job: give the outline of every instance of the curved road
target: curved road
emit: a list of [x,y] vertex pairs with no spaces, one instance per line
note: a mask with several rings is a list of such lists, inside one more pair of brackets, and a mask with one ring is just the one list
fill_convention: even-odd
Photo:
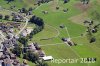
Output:
[[26,27],[28,23],[28,21],[29,21],[27,17],[24,17],[26,24],[25,22],[25,26],[14,36],[18,36]]
[[3,34],[1,30],[0,31],[0,38],[3,42],[5,40],[5,36]]
[[[23,16],[25,20],[26,24],[25,22],[25,26],[14,36],[18,36],[26,27],[28,23],[29,20],[26,15],[26,17]],[[2,9],[5,10],[6,10],[10,12],[12,13],[16,13],[22,16],[20,13],[13,11],[8,10],[6,9]]]

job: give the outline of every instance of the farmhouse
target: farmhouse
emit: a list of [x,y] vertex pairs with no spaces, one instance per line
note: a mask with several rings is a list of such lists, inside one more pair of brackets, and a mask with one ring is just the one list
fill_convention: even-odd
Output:
[[68,44],[70,46],[76,46],[76,44],[71,41],[70,38],[62,38],[62,40],[63,42]]
[[39,56],[40,57],[44,57],[45,55],[45,53],[40,47],[37,43],[31,43],[31,44],[27,46],[27,48],[28,46],[27,51],[37,52]]
[[34,30],[30,28],[26,28],[25,30],[21,32],[21,35],[25,37],[26,36],[32,32],[30,31]]
[[48,11],[42,11],[43,14],[48,14]]
[[[99,38],[100,32],[100,27],[97,25],[100,25],[100,0],[0,0],[0,47],[0,66],[47,66],[86,66],[90,65],[95,66],[100,65],[100,60],[99,62],[100,56],[99,50],[100,46],[100,40],[99,42],[100,36]],[[93,61],[92,60],[91,56],[95,58],[93,60],[97,62],[92,64],[90,63],[82,63],[81,65],[80,61],[81,61],[79,57],[84,57],[83,60],[86,60],[84,59],[85,57],[87,62]],[[54,63],[53,63],[49,61],[55,60]],[[94,22],[90,20],[95,20],[95,22]],[[53,59],[53,55],[54,57],[56,59]],[[86,33],[86,29],[88,29],[87,31]],[[58,62],[58,64],[55,63]],[[42,44],[37,44],[40,43]],[[49,55],[51,56],[46,56]],[[21,61],[22,63],[19,62]],[[83,23],[84,21],[84,25]],[[78,60],[79,58],[79,62]]]
[[31,51],[35,52],[36,50],[36,49],[33,43],[32,42],[29,46],[28,44],[28,48],[27,51]]
[[38,45],[40,44],[34,43],[33,43],[36,49],[36,50],[40,50],[42,48]]
[[39,57],[43,57],[46,56],[44,51],[42,50],[38,50]]
[[23,16],[19,15],[14,15],[13,17],[13,21],[19,22],[23,22],[24,19]]
[[44,61],[53,60],[53,57],[51,56],[44,56],[46,57],[42,57],[42,58]]
[[68,10],[68,7],[67,9],[63,9],[63,10],[65,14]]

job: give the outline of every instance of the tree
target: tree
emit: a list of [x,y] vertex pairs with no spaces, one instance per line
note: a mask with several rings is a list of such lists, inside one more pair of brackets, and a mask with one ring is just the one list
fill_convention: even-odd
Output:
[[33,9],[31,6],[28,11],[32,11]]
[[84,4],[88,4],[89,2],[89,0],[82,0],[80,1]]
[[53,0],[40,0],[37,2],[42,3],[47,3]]
[[33,31],[32,31],[29,36],[30,41],[33,37],[34,33]]
[[35,63],[37,63],[37,62],[39,58],[38,54],[36,53],[30,52],[32,51],[27,51],[26,55],[25,53],[24,55],[24,59],[26,59]]
[[5,15],[5,19],[4,17],[5,20],[9,20],[10,16],[9,15]]
[[96,41],[96,39],[97,38],[93,37],[90,39],[90,43],[92,43]]
[[28,38],[24,37],[21,37],[17,40],[25,46],[23,47],[26,47],[28,43],[26,42],[28,42]]
[[27,13],[28,12],[26,8],[23,8],[21,9],[22,13]]
[[12,53],[16,54],[19,58],[20,56],[22,51],[21,46],[17,45],[19,46],[14,47],[14,50],[13,48]]
[[0,19],[4,18],[3,17],[2,13],[1,15],[0,13]]
[[39,59],[36,65],[37,66],[49,66],[44,60],[40,59],[40,61]]
[[64,0],[64,3],[68,3],[70,1],[68,0]]
[[35,16],[36,15],[32,16],[30,19],[30,22],[35,24],[36,26],[32,32],[31,32],[29,36],[30,39],[30,41],[33,36],[34,35],[43,30],[44,26],[44,22],[43,19],[40,18]]
[[35,15],[31,17],[30,20],[31,23],[34,23],[36,16]]
[[10,2],[11,1],[15,1],[13,0],[5,0]]
[[7,3],[8,5],[11,1],[15,1],[13,0],[5,0],[9,2]]
[[39,26],[43,26],[44,24],[43,18],[42,20],[41,18],[34,16],[33,15],[30,19],[30,22],[35,24]]

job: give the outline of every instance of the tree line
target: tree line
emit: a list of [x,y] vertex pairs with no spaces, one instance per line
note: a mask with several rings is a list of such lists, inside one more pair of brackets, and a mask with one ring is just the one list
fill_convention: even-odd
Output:
[[[20,36],[19,40],[18,38],[19,43],[20,44],[13,49],[12,48],[12,52],[18,56],[19,57],[21,57],[21,54],[24,56],[21,58],[26,59],[35,63],[36,65],[37,66],[47,66],[49,65],[42,60],[41,62],[37,53],[31,51],[27,51],[27,48],[26,48],[28,45],[28,40],[33,38],[33,34],[34,35],[38,33],[43,30],[44,26],[44,22],[42,18],[36,16],[32,16],[29,21],[30,23],[35,24],[36,27],[32,29],[34,30],[27,36],[25,37]],[[20,46],[21,43],[22,46]],[[23,45],[23,49],[22,47]]]
[[8,15],[2,16],[4,15],[0,14],[0,19],[9,20],[10,16]]
[[40,32],[44,29],[44,23],[43,19],[34,15],[34,16],[31,17],[29,22],[32,23],[34,23],[36,26],[30,34],[29,37],[29,39],[33,38],[33,34],[34,35]]

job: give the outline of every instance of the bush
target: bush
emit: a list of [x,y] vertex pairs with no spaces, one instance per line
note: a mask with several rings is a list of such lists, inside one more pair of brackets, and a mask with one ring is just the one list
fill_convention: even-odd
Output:
[[9,15],[5,15],[5,19],[4,17],[5,20],[9,20],[10,16]]

